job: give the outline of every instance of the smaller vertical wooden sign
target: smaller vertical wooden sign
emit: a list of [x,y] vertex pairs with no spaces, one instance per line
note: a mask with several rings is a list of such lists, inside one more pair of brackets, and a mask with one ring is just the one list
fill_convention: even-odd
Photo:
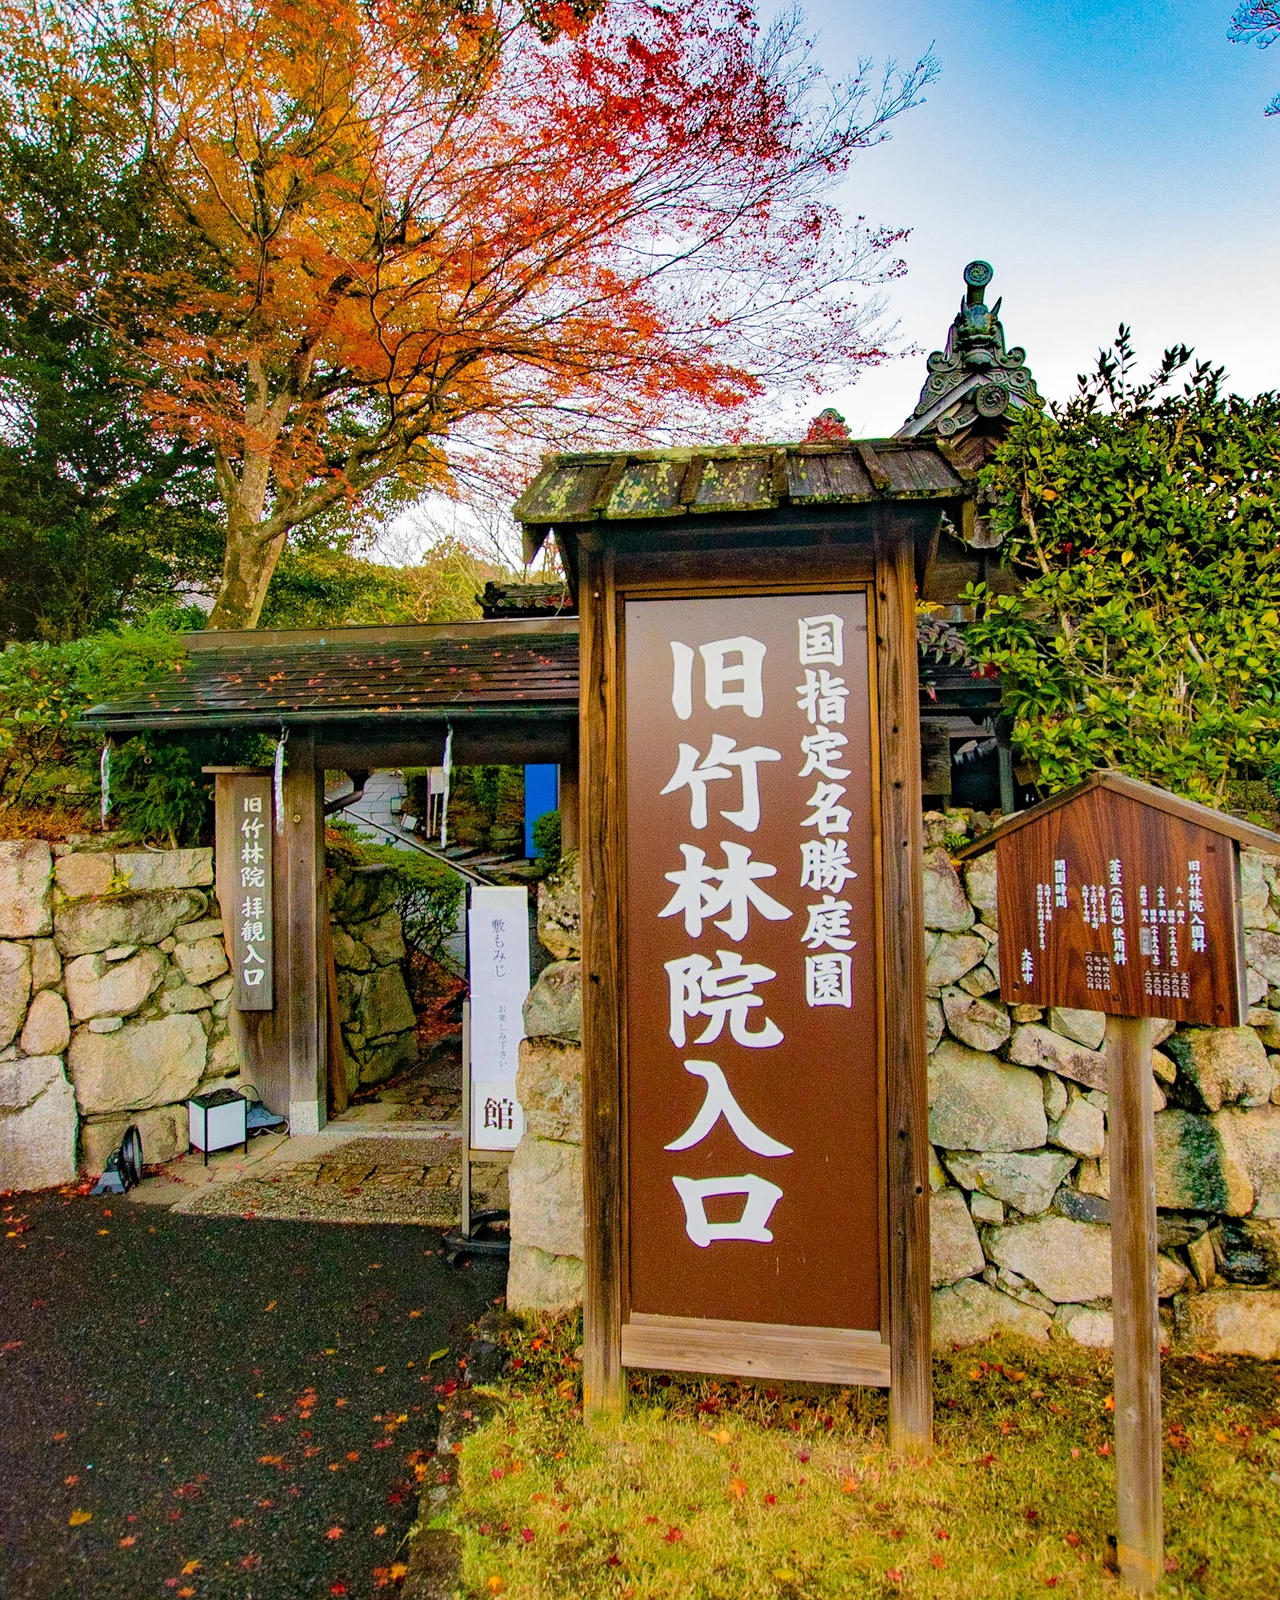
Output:
[[239,1011],[269,1011],[273,1009],[273,962],[274,954],[272,880],[273,820],[272,781],[269,776],[236,774],[231,777],[232,861],[232,903],[225,907],[230,931],[231,957],[235,985],[234,1004]]

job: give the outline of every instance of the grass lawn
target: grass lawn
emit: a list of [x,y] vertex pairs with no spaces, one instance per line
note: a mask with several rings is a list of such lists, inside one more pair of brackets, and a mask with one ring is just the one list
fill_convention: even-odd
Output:
[[[875,1390],[790,1390],[645,1375],[634,1380],[625,1420],[614,1426],[582,1426],[575,1324],[550,1324],[507,1334],[519,1366],[498,1390],[506,1401],[494,1420],[467,1439],[460,1460],[461,1494],[449,1518],[462,1537],[464,1594],[534,1600],[580,1597],[815,1600],[829,1596],[914,1596],[950,1600],[1013,1600],[1050,1593],[1088,1597],[1123,1593],[1109,1561],[1115,1502],[1110,1360],[1077,1347],[1005,1341],[935,1359],[936,1453],[929,1464],[895,1462],[886,1449],[887,1398]],[[1162,1595],[1270,1600],[1280,1596],[1280,1369],[1258,1361],[1169,1359],[1164,1366],[1166,1566]]]

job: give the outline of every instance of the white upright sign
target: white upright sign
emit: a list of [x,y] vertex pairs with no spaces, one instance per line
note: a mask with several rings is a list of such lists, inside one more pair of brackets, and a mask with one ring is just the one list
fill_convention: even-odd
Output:
[[472,888],[469,921],[471,1144],[472,1149],[513,1149],[524,1131],[524,1116],[515,1095],[519,1042],[524,1036],[522,1009],[530,988],[527,889],[520,887],[476,887]]

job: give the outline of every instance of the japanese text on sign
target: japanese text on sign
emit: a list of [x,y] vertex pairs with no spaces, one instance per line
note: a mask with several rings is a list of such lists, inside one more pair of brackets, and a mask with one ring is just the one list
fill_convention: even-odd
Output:
[[[846,1202],[847,1159],[828,1150],[840,1113],[852,1110],[849,1012],[858,1011],[863,1045],[864,1109],[873,1135],[876,1097],[875,997],[870,955],[869,729],[864,598],[859,595],[644,604],[628,610],[629,667],[651,684],[643,710],[629,706],[631,1056],[633,1305],[654,1310],[707,1311],[709,1303],[694,1284],[685,1302],[658,1304],[637,1291],[649,1245],[637,1203],[675,1221],[708,1288],[726,1271],[729,1250],[763,1248],[790,1263],[824,1185],[834,1206]],[[782,1321],[795,1313],[747,1302],[745,1295],[718,1314]],[[799,1317],[836,1326],[861,1326],[850,1309]],[[649,1006],[662,993],[660,1029]],[[877,1162],[872,1145],[867,1169],[874,1185]],[[644,832],[660,817],[660,838]]]
[[530,987],[527,890],[522,887],[473,887],[468,918],[468,959],[470,991],[470,1053],[471,1147],[478,1149],[513,1149],[524,1129],[524,1118],[515,1093],[519,1043],[524,1036],[522,1009]]
[[1203,826],[1100,787],[1034,820],[997,844],[1001,942],[1011,944],[1016,981],[1005,996],[1017,1003],[1089,1007],[1117,1015],[1146,1015],[1229,1024],[1241,1009],[1232,845]]
[[273,1005],[273,949],[271,783],[267,777],[240,774],[233,780],[231,802],[233,825],[230,895],[222,894],[228,922],[237,1009],[242,1010],[271,1010]]

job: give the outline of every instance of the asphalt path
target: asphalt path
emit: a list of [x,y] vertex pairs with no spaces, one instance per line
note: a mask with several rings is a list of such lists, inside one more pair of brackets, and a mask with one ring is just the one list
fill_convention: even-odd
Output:
[[438,1409],[455,1378],[467,1327],[504,1291],[505,1263],[480,1260],[455,1270],[444,1264],[439,1231],[417,1226],[349,1225],[187,1217],[125,1201],[47,1194],[6,1200],[0,1212],[0,1594],[7,1600],[168,1600],[172,1597],[296,1600],[311,1596],[395,1594],[421,1480],[431,1481]]

